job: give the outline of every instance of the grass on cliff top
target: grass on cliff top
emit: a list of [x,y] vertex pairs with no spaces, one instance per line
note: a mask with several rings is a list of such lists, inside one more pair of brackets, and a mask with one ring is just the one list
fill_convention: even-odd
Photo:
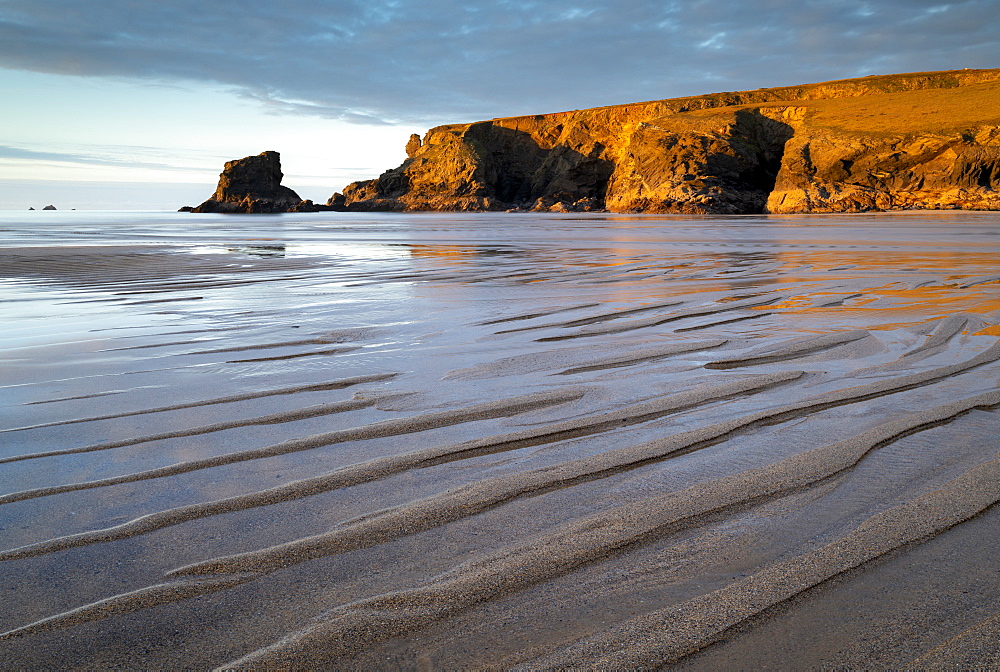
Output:
[[[732,123],[734,114],[737,110],[787,106],[806,108],[806,126],[841,130],[852,134],[889,135],[959,132],[985,125],[1000,125],[1000,69],[983,69],[893,74],[750,91],[713,93],[702,96],[608,106],[550,114],[497,118],[490,121],[512,123],[527,122],[529,126],[537,126],[539,121],[555,123],[562,116],[594,115],[602,112],[621,123],[642,118],[679,132],[692,131],[711,132]],[[671,112],[679,106],[695,108],[689,111]],[[656,116],[655,107],[660,108],[662,116]]]
[[802,99],[749,104],[679,113],[663,119],[665,125],[700,130],[723,123],[737,110],[788,106],[806,109],[805,125],[815,129],[826,128],[855,135],[881,135],[952,134],[987,125],[1000,125],[1000,81],[990,81],[953,88],[923,89],[890,93],[875,93],[857,97]]
[[813,127],[824,127],[859,134],[880,134],[952,133],[987,125],[1000,125],[1000,82],[994,81],[954,88],[917,90],[908,92],[876,94],[863,97],[797,101],[793,104],[807,108],[806,123]]

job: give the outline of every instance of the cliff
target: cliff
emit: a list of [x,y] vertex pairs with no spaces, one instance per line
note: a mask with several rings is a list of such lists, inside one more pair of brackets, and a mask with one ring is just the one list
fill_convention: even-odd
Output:
[[740,213],[844,212],[919,208],[1000,209],[1000,68],[879,76],[799,86],[727,93],[442,126],[407,142],[407,161],[376,179],[353,183],[330,199],[329,205],[354,210],[494,210],[523,209],[564,211],[606,209],[617,212]]

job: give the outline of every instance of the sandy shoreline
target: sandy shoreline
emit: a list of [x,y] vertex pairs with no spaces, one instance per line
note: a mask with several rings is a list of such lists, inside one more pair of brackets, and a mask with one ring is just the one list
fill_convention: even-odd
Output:
[[508,219],[505,232],[476,230],[489,216],[363,220],[326,230],[288,217],[271,231],[210,230],[164,230],[156,240],[102,242],[98,221],[88,242],[0,246],[0,276],[9,322],[2,344],[0,459],[0,589],[17,596],[0,609],[3,669],[105,668],[561,669],[565,667],[739,669],[998,667],[1000,520],[1000,272],[996,221],[951,214],[940,224],[930,216],[847,218],[815,227],[799,219],[570,218]]

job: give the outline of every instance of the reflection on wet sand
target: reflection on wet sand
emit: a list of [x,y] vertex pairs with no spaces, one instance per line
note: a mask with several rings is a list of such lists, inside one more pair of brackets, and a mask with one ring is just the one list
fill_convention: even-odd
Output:
[[0,608],[0,645],[10,668],[282,668],[381,669],[741,668],[997,666],[997,605],[1000,393],[1000,218],[967,213],[894,217],[764,218],[446,215],[231,218],[224,231],[203,227],[195,235],[164,215],[156,244],[120,226],[93,221],[86,245],[69,235],[8,227],[0,274],[7,300],[0,458],[0,588],[19,597]]
[[263,257],[285,257],[286,247],[282,244],[248,244],[239,246],[226,248],[231,252]]

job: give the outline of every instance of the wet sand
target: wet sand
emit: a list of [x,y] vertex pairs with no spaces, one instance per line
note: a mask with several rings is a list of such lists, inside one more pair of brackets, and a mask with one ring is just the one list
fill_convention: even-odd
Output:
[[19,214],[0,221],[0,287],[6,318],[0,341],[0,564],[2,669],[657,669],[998,669],[1000,625],[1000,216],[986,213],[779,217],[373,215],[241,217],[59,213],[45,228]]

